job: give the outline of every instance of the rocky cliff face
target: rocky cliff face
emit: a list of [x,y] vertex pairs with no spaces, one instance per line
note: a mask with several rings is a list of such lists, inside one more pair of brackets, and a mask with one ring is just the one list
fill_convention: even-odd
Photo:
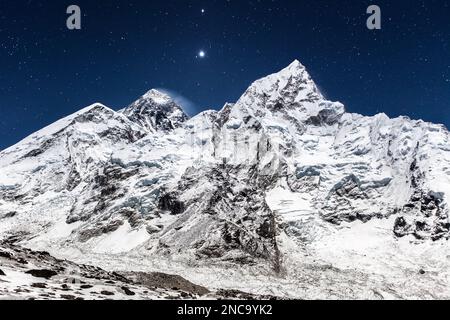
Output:
[[[367,236],[358,229],[390,225],[378,239],[411,239],[441,243],[435,246],[445,246],[450,235],[448,199],[450,192],[450,152],[449,133],[445,127],[406,118],[389,119],[385,114],[368,117],[347,113],[341,103],[328,101],[321,94],[304,67],[297,60],[284,70],[255,82],[235,104],[227,104],[221,111],[206,111],[190,119],[166,94],[152,90],[125,109],[117,112],[99,104],[91,106],[40,131],[14,146],[0,153],[0,233],[2,237],[18,235],[26,246],[49,248],[62,255],[79,250],[93,256],[118,254],[124,256],[138,254],[143,257],[165,257],[186,265],[209,264],[224,266],[267,266],[276,274],[289,274],[290,264],[300,259],[297,251],[322,259],[318,248],[332,237],[337,248],[345,230],[353,230],[355,242]],[[415,250],[411,243],[408,250]],[[378,248],[380,256],[384,249]]]

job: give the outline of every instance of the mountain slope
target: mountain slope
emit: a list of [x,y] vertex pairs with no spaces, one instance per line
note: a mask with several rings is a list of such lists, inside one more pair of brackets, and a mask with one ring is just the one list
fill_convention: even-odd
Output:
[[[450,230],[448,199],[450,192],[450,152],[449,133],[445,127],[406,118],[389,119],[385,114],[368,117],[347,113],[341,103],[328,101],[321,94],[303,65],[296,61],[282,71],[254,82],[235,104],[227,104],[221,111],[207,111],[189,119],[168,95],[152,90],[118,113],[98,103],[64,119],[0,153],[0,235],[19,237],[24,246],[49,250],[56,255],[117,269],[133,266],[144,271],[171,268],[188,278],[187,270],[203,270],[199,284],[208,284],[208,274],[229,269],[228,279],[210,280],[218,287],[238,288],[239,284],[231,279],[242,276],[243,269],[254,280],[260,276],[271,277],[274,288],[264,294],[277,294],[285,289],[295,296],[299,293],[287,288],[306,276],[297,270],[315,275],[308,266],[336,265],[327,272],[340,291],[350,279],[347,270],[354,269],[360,282],[358,296],[375,297],[369,286],[409,296],[424,293],[408,292],[401,288],[393,289],[405,276],[404,271],[435,260],[441,271],[421,285],[438,288],[445,281],[447,246]],[[428,246],[432,256],[416,255]],[[301,293],[316,298],[325,292],[308,292]],[[374,284],[365,277],[384,277]],[[390,256],[398,257],[387,264],[383,262]],[[447,296],[445,290],[434,295]]]

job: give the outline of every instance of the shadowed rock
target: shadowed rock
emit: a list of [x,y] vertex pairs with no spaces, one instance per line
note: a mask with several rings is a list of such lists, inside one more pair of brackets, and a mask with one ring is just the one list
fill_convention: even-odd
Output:
[[131,273],[127,274],[130,278],[134,280],[138,283],[143,285],[149,288],[154,288],[171,289],[175,288],[178,290],[188,292],[193,294],[202,296],[208,294],[209,290],[204,287],[194,284],[180,276],[161,273],[147,273],[140,272],[136,273]]
[[123,287],[121,288],[125,293],[126,295],[130,296],[134,296],[136,293],[132,291],[127,287]]
[[35,277],[49,279],[58,274],[58,273],[52,270],[42,269],[37,269],[33,270],[30,270],[25,273],[30,274]]

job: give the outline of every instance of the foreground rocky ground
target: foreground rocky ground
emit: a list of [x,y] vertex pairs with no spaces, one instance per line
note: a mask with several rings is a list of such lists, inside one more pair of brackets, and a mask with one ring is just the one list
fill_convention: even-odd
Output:
[[66,260],[56,259],[46,252],[40,251],[34,251],[15,245],[13,241],[2,241],[0,245],[0,299],[41,300],[129,300],[162,299],[252,299],[268,299],[272,297],[255,296],[238,291],[220,290],[213,292],[204,287],[192,283],[181,277],[162,273],[127,272],[122,273],[116,272],[109,272],[97,267],[77,264]]

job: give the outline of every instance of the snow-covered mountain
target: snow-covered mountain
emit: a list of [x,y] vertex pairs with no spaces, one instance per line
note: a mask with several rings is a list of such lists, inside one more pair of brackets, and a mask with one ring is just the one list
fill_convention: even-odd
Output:
[[[450,226],[448,200],[450,195],[450,136],[446,127],[402,117],[393,120],[382,114],[371,117],[347,113],[341,103],[328,101],[320,92],[303,65],[296,61],[281,71],[253,83],[235,104],[226,104],[221,111],[206,111],[190,119],[170,97],[156,90],[150,91],[126,108],[116,112],[100,104],[95,104],[57,122],[0,153],[0,237],[19,239],[22,245],[35,249],[44,249],[57,256],[116,270],[148,271],[171,270],[201,285],[302,298],[367,298],[450,297],[449,248]],[[413,286],[400,286],[406,280]]]

